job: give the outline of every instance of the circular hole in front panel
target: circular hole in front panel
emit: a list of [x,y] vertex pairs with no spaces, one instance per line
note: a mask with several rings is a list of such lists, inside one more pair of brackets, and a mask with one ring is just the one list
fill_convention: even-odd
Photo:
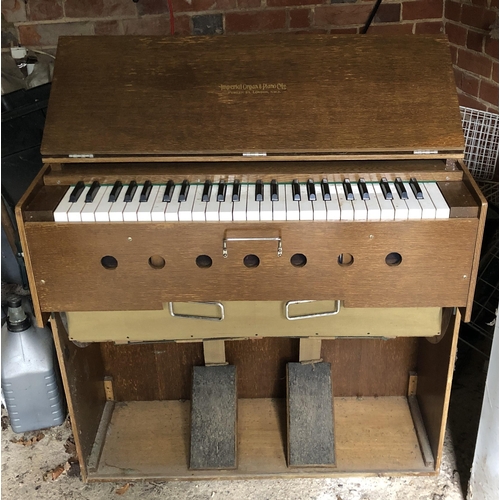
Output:
[[165,259],[159,255],[153,255],[149,258],[148,262],[152,269],[162,269],[165,265]]
[[260,261],[259,257],[253,254],[249,254],[244,257],[243,262],[245,266],[249,268],[253,268],[257,267],[260,263]]
[[396,266],[400,265],[402,261],[402,255],[396,252],[391,252],[386,256],[385,261],[388,266]]
[[196,259],[196,263],[198,267],[203,268],[210,268],[212,265],[212,260],[210,256],[206,255],[199,255]]
[[117,268],[118,264],[118,262],[116,258],[112,256],[109,255],[105,256],[101,259],[101,264],[105,269],[112,270]]
[[352,254],[347,253],[343,253],[338,256],[338,263],[339,265],[344,267],[352,265],[354,261],[354,258]]
[[291,256],[290,260],[291,264],[295,267],[301,267],[305,266],[307,262],[307,257],[303,254],[298,253]]

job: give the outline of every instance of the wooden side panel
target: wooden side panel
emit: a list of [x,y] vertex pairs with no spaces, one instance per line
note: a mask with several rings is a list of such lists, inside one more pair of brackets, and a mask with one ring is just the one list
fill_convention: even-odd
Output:
[[[466,305],[478,224],[478,219],[449,219],[445,220],[377,222],[326,222],[210,223],[195,222],[177,223],[26,223],[25,227],[37,290],[43,311],[65,311],[161,309],[164,301],[273,300],[344,300],[345,307],[452,307]],[[244,241],[228,243],[228,257],[223,259],[222,250],[223,239],[231,237],[276,237],[281,235],[284,256],[278,258],[276,241]],[[247,254],[259,255],[260,265],[254,268],[246,268],[242,261]],[[161,255],[167,262],[162,269],[153,269],[148,262],[152,255]],[[384,260],[393,251],[402,255],[402,265],[388,266]],[[293,267],[291,257],[297,253],[305,254],[308,262],[304,267]],[[103,256],[114,256],[118,263],[117,269],[107,269],[100,263]],[[213,260],[210,268],[197,267],[196,257],[207,254]],[[338,265],[338,255],[348,253],[354,257],[353,265]]]
[[479,222],[475,239],[474,253],[470,275],[471,276],[467,302],[466,308],[461,308],[461,312],[464,322],[468,322],[471,320],[472,310],[478,270],[480,261],[482,243],[487,212],[487,201],[467,168],[462,161],[460,163],[464,173],[464,183],[472,194],[480,208],[479,217]]
[[[101,344],[106,375],[112,376],[116,401],[165,400],[190,399],[192,366],[203,366],[203,354],[202,343],[166,343],[115,345],[111,343]],[[398,338],[389,340],[371,339],[350,339],[322,340],[322,359],[331,364],[333,391],[336,397],[405,396],[407,392],[409,371],[415,370],[418,338]],[[251,340],[226,341],[226,358],[229,364],[236,366],[238,371],[238,398],[285,397],[286,363],[299,360],[299,340],[286,338],[258,338]]]
[[23,212],[27,204],[34,198],[38,191],[42,188],[45,174],[50,172],[51,167],[47,163],[40,171],[32,182],[27,190],[16,206],[15,211],[20,240],[23,251],[28,279],[30,287],[34,313],[39,327],[43,327],[48,320],[51,310],[47,310],[43,314],[40,304],[35,279],[33,273],[32,260],[30,248],[27,241],[23,217]]
[[432,343],[425,339],[419,339],[418,364],[418,376],[417,397],[420,409],[434,457],[436,470],[440,467],[449,402],[455,359],[461,316],[458,309],[454,321],[450,321],[445,334],[438,343]]
[[88,473],[86,464],[90,456],[99,427],[106,402],[103,379],[105,374],[99,344],[91,344],[83,348],[78,347],[68,340],[68,336],[60,315],[56,314],[52,316],[51,322],[57,354],[70,415],[74,437],[82,473],[82,478],[86,480]]

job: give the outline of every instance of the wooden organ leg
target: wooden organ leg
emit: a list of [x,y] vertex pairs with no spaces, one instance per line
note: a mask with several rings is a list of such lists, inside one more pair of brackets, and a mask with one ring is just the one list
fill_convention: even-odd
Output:
[[235,469],[237,465],[237,409],[236,366],[228,365],[225,358],[225,348],[223,340],[211,340],[203,342],[205,362],[205,366],[193,366],[191,409],[190,469]]
[[299,363],[287,363],[287,412],[288,442],[287,451],[289,467],[335,466],[335,445],[333,407],[333,399],[330,363],[322,362],[320,355],[321,351],[321,339],[313,338],[300,339],[299,356]]

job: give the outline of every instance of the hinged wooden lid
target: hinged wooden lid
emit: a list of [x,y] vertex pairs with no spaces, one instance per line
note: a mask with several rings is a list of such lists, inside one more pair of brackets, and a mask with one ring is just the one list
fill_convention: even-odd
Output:
[[121,159],[212,159],[239,158],[277,159],[336,158],[343,154],[369,158],[392,157],[460,157],[463,152],[463,135],[448,44],[445,36],[289,35],[190,37],[69,37],[60,39],[42,149],[45,158],[98,158],[102,161]]

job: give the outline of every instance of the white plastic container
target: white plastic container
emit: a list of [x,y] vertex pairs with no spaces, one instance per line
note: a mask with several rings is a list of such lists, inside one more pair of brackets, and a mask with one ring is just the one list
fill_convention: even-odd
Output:
[[13,296],[8,299],[8,319],[2,328],[1,337],[1,385],[13,431],[17,433],[51,427],[62,424],[65,418],[63,400],[56,365],[55,353],[51,331],[47,328],[39,328],[33,325],[28,314],[23,310],[21,298]]

